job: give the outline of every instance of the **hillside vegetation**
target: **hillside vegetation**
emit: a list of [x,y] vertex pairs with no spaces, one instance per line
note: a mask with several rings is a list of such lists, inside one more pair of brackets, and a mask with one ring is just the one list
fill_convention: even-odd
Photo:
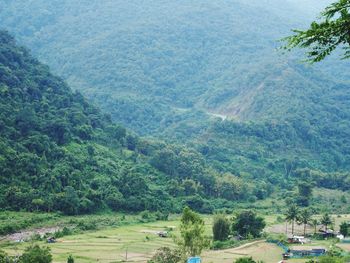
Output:
[[[15,138],[7,129],[4,144],[17,151],[37,160],[37,165],[30,171],[20,168],[8,172],[14,175],[25,173],[23,177],[13,176],[2,184],[21,188],[12,200],[28,202],[28,207],[40,207],[42,195],[27,190],[39,185],[50,184],[55,193],[67,196],[77,196],[82,207],[101,207],[95,199],[112,208],[157,210],[163,207],[177,209],[185,203],[204,211],[232,205],[231,201],[264,199],[281,189],[294,192],[302,178],[314,186],[349,191],[350,145],[349,71],[344,70],[349,62],[335,62],[332,57],[321,66],[301,65],[294,54],[288,56],[276,51],[278,39],[289,34],[290,29],[303,26],[330,1],[310,0],[267,1],[223,0],[217,1],[135,1],[95,0],[83,1],[5,0],[0,2],[0,18],[3,26],[12,32],[57,74],[66,79],[70,86],[88,98],[89,103],[78,93],[70,91],[65,84],[49,74],[46,68],[34,73],[23,70],[15,58],[15,67],[20,67],[19,72],[7,71],[9,60],[4,56],[5,73],[20,79],[21,95],[14,100],[3,99],[5,124],[17,132]],[[46,90],[47,74],[54,79],[47,83],[67,89],[65,95],[51,94],[55,89]],[[37,138],[33,134],[45,136],[49,148],[28,148],[32,141],[46,142],[41,137]],[[7,83],[5,78],[2,90],[8,93],[16,83]],[[106,116],[91,106],[91,102],[112,117]],[[124,178],[135,178],[132,185],[125,187],[129,180]],[[27,128],[25,122],[39,124]],[[68,186],[82,190],[75,193]],[[39,179],[28,179],[34,173]],[[12,59],[24,54],[16,52]],[[282,198],[294,195],[281,193]],[[51,175],[58,183],[52,184]],[[14,165],[6,161],[7,168]],[[131,132],[148,138],[140,138]],[[61,155],[50,149],[58,149]],[[4,54],[9,48],[6,43]]]
[[0,31],[0,155],[0,204],[3,209],[26,210],[61,211],[68,214],[87,213],[109,209],[119,211],[138,211],[149,210],[167,213],[179,211],[185,204],[203,212],[211,212],[214,208],[232,207],[232,201],[247,199],[254,188],[237,177],[220,174],[209,167],[201,154],[192,149],[183,146],[166,144],[159,141],[147,141],[134,135],[121,126],[113,124],[108,115],[104,115],[97,109],[86,101],[80,93],[74,92],[60,79],[52,75],[47,68],[30,55],[26,49],[19,47],[8,33]]

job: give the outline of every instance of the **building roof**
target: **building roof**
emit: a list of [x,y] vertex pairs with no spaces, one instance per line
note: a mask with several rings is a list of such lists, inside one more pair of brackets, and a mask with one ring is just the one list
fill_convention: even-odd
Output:
[[294,250],[305,250],[303,251],[310,250],[308,251],[315,250],[324,250],[327,248],[321,247],[305,246],[293,246],[289,249]]

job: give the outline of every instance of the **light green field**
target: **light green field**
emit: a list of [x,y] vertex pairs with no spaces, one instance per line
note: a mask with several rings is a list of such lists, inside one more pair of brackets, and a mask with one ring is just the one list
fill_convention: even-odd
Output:
[[[139,224],[106,229],[77,235],[67,236],[58,240],[56,244],[46,244],[43,242],[36,242],[42,245],[48,245],[51,249],[55,263],[61,263],[65,262],[69,254],[73,255],[77,262],[82,263],[98,262],[105,263],[125,261],[127,256],[127,262],[145,262],[152,257],[152,253],[157,249],[164,246],[174,247],[173,238],[161,238],[156,235],[156,231],[162,231],[169,228],[174,228],[172,235],[178,235],[177,231],[179,224],[178,220]],[[273,244],[269,244],[263,241],[259,241],[236,248],[217,251],[206,251],[203,255],[203,262],[211,262],[232,263],[234,259],[247,255],[252,256],[256,259],[263,260],[267,263],[272,262],[276,262],[281,259],[282,250]],[[12,243],[2,249],[12,255],[20,254],[29,243]],[[210,217],[205,217],[206,233],[210,236],[212,220]]]
[[[54,263],[65,263],[69,254],[72,254],[78,263],[86,263],[99,262],[103,263],[122,262],[144,262],[151,258],[154,251],[159,248],[165,246],[174,247],[173,238],[159,238],[156,233],[171,228],[175,230],[170,233],[173,235],[178,235],[178,230],[179,222],[175,217],[169,221],[159,221],[151,223],[140,223],[116,227],[107,227],[103,230],[92,231],[81,234],[77,234],[58,239],[58,243],[48,244],[44,242],[36,242],[42,245],[46,245],[50,247],[54,258]],[[275,263],[281,260],[282,249],[275,245],[262,241],[255,241],[236,248],[214,251],[204,251],[202,258],[204,263],[231,263],[236,259],[245,256],[251,256],[256,260],[262,260],[267,263]],[[20,254],[30,243],[2,243],[1,246],[5,251],[12,255]],[[206,233],[211,236],[211,231],[212,217],[205,217],[206,227]],[[314,246],[321,246],[327,247],[331,244],[326,241],[318,241],[311,244]],[[266,219],[269,225],[273,225],[276,218],[275,216],[269,216]],[[290,260],[287,262],[296,263],[306,262],[305,260]],[[337,222],[349,217],[344,217],[337,219]]]

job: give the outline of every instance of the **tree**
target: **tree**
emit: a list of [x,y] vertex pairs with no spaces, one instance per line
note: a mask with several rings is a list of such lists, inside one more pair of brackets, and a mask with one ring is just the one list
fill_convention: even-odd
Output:
[[14,262],[12,260],[8,255],[8,254],[1,250],[0,251],[0,263],[10,263]]
[[48,247],[42,248],[41,247],[37,245],[32,245],[34,246],[27,247],[24,252],[20,257],[19,259],[19,263],[51,263],[52,261],[52,256]]
[[292,236],[294,233],[294,226],[295,222],[298,218],[299,214],[299,210],[297,206],[294,204],[293,204],[289,206],[288,210],[287,210],[285,215],[286,217],[286,221],[292,223]]
[[74,215],[78,213],[79,203],[79,198],[77,193],[73,187],[69,186],[68,186],[64,189],[65,191],[62,196],[59,197],[59,200],[57,200],[60,204],[60,209],[66,214],[70,215]]
[[152,258],[149,262],[150,263],[176,263],[180,262],[182,258],[181,256],[181,252],[177,249],[173,249],[173,250],[167,247],[163,247],[158,249]]
[[349,232],[349,224],[346,222],[342,222],[340,225],[340,231],[339,231],[344,237],[348,236]]
[[230,226],[229,222],[225,216],[223,215],[217,215],[214,217],[213,228],[213,237],[214,241],[224,241],[228,239],[229,234],[230,230]]
[[32,205],[35,206],[36,211],[39,211],[40,208],[44,206],[45,202],[45,201],[39,198],[37,199],[33,199],[32,201]]
[[263,218],[258,216],[255,212],[251,211],[243,211],[237,215],[233,218],[232,229],[232,230],[236,232],[240,235],[245,237],[246,239],[250,234],[254,237],[259,237],[266,224]]
[[243,257],[245,258],[240,258],[235,261],[235,263],[255,263],[257,262],[253,260],[252,257]]
[[311,214],[309,210],[307,209],[303,209],[300,213],[298,219],[298,221],[299,223],[304,225],[304,237],[306,234],[306,227],[309,222],[310,222],[311,218]]
[[295,34],[284,39],[288,43],[283,47],[288,50],[298,47],[308,49],[306,54],[309,62],[319,62],[329,55],[338,47],[342,47],[344,52],[342,58],[346,59],[350,58],[350,36],[349,32],[350,16],[349,12],[350,8],[350,0],[338,0],[338,1],[328,6],[321,14],[320,21],[316,22],[317,21],[312,22],[309,29],[305,30],[292,30]]
[[320,221],[322,225],[326,226],[325,227],[326,232],[327,230],[329,225],[332,224],[332,220],[330,216],[329,217],[329,213],[328,215],[327,213],[323,215]]
[[298,190],[299,196],[297,201],[300,206],[304,206],[304,207],[309,205],[309,202],[312,196],[312,186],[310,183],[304,182],[302,182],[298,184]]
[[185,207],[182,214],[181,221],[180,230],[181,238],[176,241],[182,253],[186,257],[195,256],[199,256],[204,248],[209,247],[209,240],[204,235],[204,222],[202,218],[196,213],[192,211],[189,207]]
[[74,259],[72,255],[69,255],[68,260],[67,258],[67,263],[74,263]]
[[315,219],[313,219],[310,221],[310,225],[314,228],[314,233],[315,235],[317,231],[317,227],[319,223],[317,219],[313,218]]

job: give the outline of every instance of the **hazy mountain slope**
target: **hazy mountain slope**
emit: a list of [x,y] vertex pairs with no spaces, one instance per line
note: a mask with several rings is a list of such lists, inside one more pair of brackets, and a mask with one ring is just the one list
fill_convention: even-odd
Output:
[[[127,149],[121,145],[126,135],[125,129],[114,125],[94,107],[88,104],[81,94],[72,92],[62,80],[50,74],[47,68],[32,57],[27,50],[17,46],[12,38],[6,32],[0,31],[0,146],[0,203],[2,208],[35,210],[59,210],[69,214],[93,212],[106,208],[135,211],[144,209],[148,202],[154,198],[155,193],[161,194],[164,190],[163,182],[165,177],[145,162],[138,164],[125,156],[122,152]],[[156,210],[171,203],[170,196],[164,192],[164,202],[151,201],[155,206],[151,209]],[[143,182],[142,186],[136,184]]]
[[[141,4],[136,1],[25,1],[4,1],[0,13],[1,21],[12,31],[42,59],[50,65],[55,72],[65,77],[74,88],[81,90],[119,121],[143,134],[162,129],[157,127],[159,122],[173,121],[176,108],[194,108],[229,114],[244,119],[251,116],[250,103],[245,100],[268,78],[276,72],[285,70],[285,58],[280,59],[274,49],[277,45],[275,41],[286,35],[291,27],[304,24],[306,15],[299,11],[304,4],[308,11],[310,3],[301,4],[297,1],[289,1],[281,5],[281,1],[206,1],[165,1],[153,0]],[[279,94],[284,96],[294,95],[294,86],[281,76],[281,80],[288,90],[288,94]],[[282,102],[278,106],[280,115],[294,106]],[[311,2],[320,10],[324,3]],[[271,83],[270,86],[275,89],[280,83]],[[263,112],[257,118],[262,114],[274,118],[272,114]],[[242,108],[239,104],[248,104]]]
[[[106,209],[133,211],[147,210],[167,212],[179,211],[183,205],[189,205],[195,209],[204,212],[209,212],[216,208],[231,206],[233,200],[245,200],[255,188],[234,175],[224,176],[209,168],[200,154],[192,149],[153,141],[145,141],[134,135],[127,133],[123,127],[112,124],[110,117],[89,104],[80,93],[75,93],[60,79],[52,75],[47,68],[32,57],[26,49],[19,47],[8,33],[0,30],[0,206],[5,209],[26,210],[57,210],[70,214],[94,212]],[[225,183],[230,190],[229,196],[216,188]]]
[[[350,159],[348,85],[346,81],[349,77],[344,64],[331,59],[321,66],[313,67],[298,64],[301,56],[294,54],[285,55],[276,51],[277,40],[290,33],[291,28],[306,26],[329,1],[269,0],[261,1],[229,0],[211,1],[170,1],[166,0],[138,1],[81,1],[5,0],[0,3],[0,17],[3,26],[12,31],[57,73],[64,77],[76,89],[80,90],[105,111],[111,113],[113,119],[144,135],[161,136],[169,140],[187,142],[198,149],[217,169],[267,178],[283,175],[286,162],[302,159],[295,168],[310,168],[328,171],[349,169]],[[213,121],[217,115],[228,118],[224,123]]]

